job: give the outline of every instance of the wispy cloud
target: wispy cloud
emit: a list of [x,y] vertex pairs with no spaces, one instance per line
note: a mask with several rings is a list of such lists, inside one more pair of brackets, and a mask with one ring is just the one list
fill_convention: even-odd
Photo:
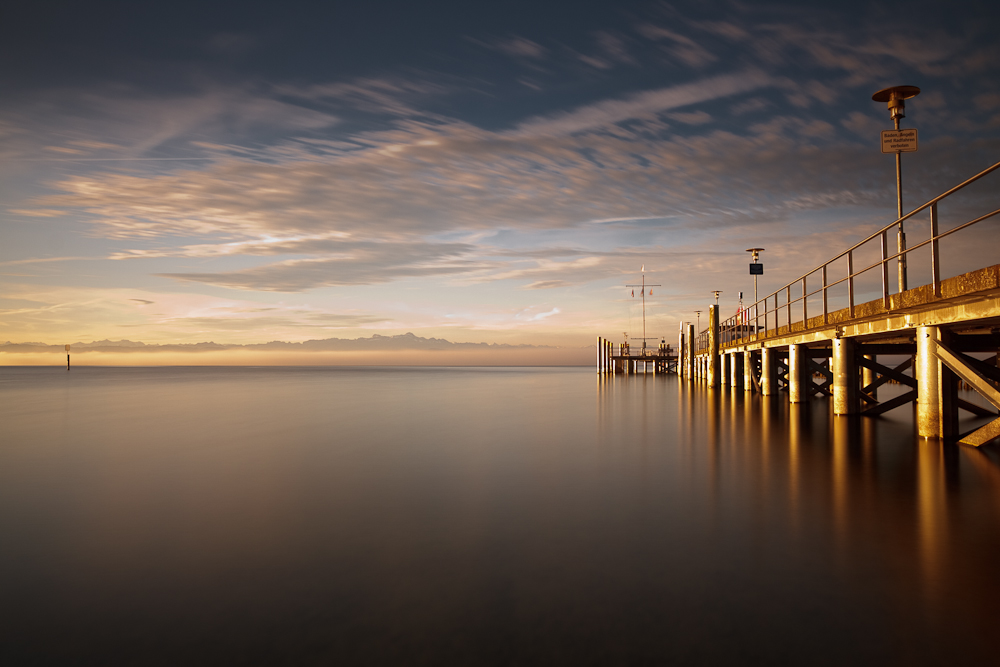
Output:
[[574,110],[529,119],[518,125],[514,134],[521,136],[569,134],[603,127],[625,121],[755,90],[774,85],[772,79],[762,72],[752,70],[735,74],[726,74],[699,81],[635,94],[626,98],[606,100],[580,107]]

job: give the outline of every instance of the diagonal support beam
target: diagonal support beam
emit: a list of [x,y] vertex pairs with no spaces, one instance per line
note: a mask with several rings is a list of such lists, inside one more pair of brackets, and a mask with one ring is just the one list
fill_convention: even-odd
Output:
[[[902,395],[866,409],[861,413],[865,416],[877,416],[913,401],[917,400],[917,390],[915,389]],[[861,396],[863,399],[868,397]]]
[[958,407],[961,408],[978,416],[997,416],[997,412],[993,411],[960,398],[957,399]]
[[996,408],[1000,410],[1000,391],[993,387],[984,375],[967,364],[963,355],[956,353],[939,340],[931,348],[934,355],[960,378],[991,402]]
[[[960,378],[982,395],[996,407],[1000,410],[1000,391],[993,387],[984,375],[966,363],[964,355],[955,352],[946,345],[940,341],[934,341],[930,348],[931,352],[946,366]],[[960,444],[965,444],[975,446],[981,446],[1000,436],[1000,417],[978,429],[964,436],[959,440]]]
[[872,370],[881,376],[876,381],[864,388],[864,392],[868,393],[872,390],[876,389],[891,379],[911,387],[916,387],[918,381],[914,378],[901,373],[912,365],[912,359],[907,359],[895,368],[888,367],[873,360],[861,357],[859,362],[861,366]]

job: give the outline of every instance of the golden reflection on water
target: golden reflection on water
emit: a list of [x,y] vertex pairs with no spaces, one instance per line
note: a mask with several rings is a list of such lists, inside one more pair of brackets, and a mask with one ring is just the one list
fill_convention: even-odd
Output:
[[937,588],[944,565],[943,545],[947,542],[947,495],[945,487],[945,463],[941,444],[934,442],[922,442],[917,444],[917,494],[919,549],[921,565],[923,570],[923,580],[927,594],[937,598],[939,592]]

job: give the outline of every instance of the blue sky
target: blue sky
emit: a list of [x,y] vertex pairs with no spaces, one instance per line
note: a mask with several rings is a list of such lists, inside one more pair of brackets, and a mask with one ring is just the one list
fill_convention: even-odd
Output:
[[754,2],[478,3],[38,3],[6,9],[0,27],[0,340],[56,342],[125,338],[153,343],[294,341],[408,332],[460,341],[580,346],[642,326],[628,289],[644,264],[650,282],[661,284],[647,300],[650,334],[675,338],[678,323],[712,301],[711,290],[721,288],[723,313],[735,310],[739,290],[750,294],[746,247],[765,246],[763,292],[775,289],[896,217],[893,159],[879,151],[879,130],[892,128],[888,112],[870,96],[887,85],[918,85],[923,94],[908,103],[903,126],[919,128],[920,151],[904,156],[904,203],[907,210],[997,161],[1000,151],[1000,12],[994,3],[760,3]]

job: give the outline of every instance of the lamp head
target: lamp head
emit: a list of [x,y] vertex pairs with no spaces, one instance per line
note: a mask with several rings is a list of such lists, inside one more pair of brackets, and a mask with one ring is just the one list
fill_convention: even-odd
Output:
[[872,96],[872,100],[878,102],[886,102],[891,115],[891,119],[894,120],[905,117],[905,100],[914,97],[920,93],[920,89],[915,86],[896,86],[884,89],[877,92]]

